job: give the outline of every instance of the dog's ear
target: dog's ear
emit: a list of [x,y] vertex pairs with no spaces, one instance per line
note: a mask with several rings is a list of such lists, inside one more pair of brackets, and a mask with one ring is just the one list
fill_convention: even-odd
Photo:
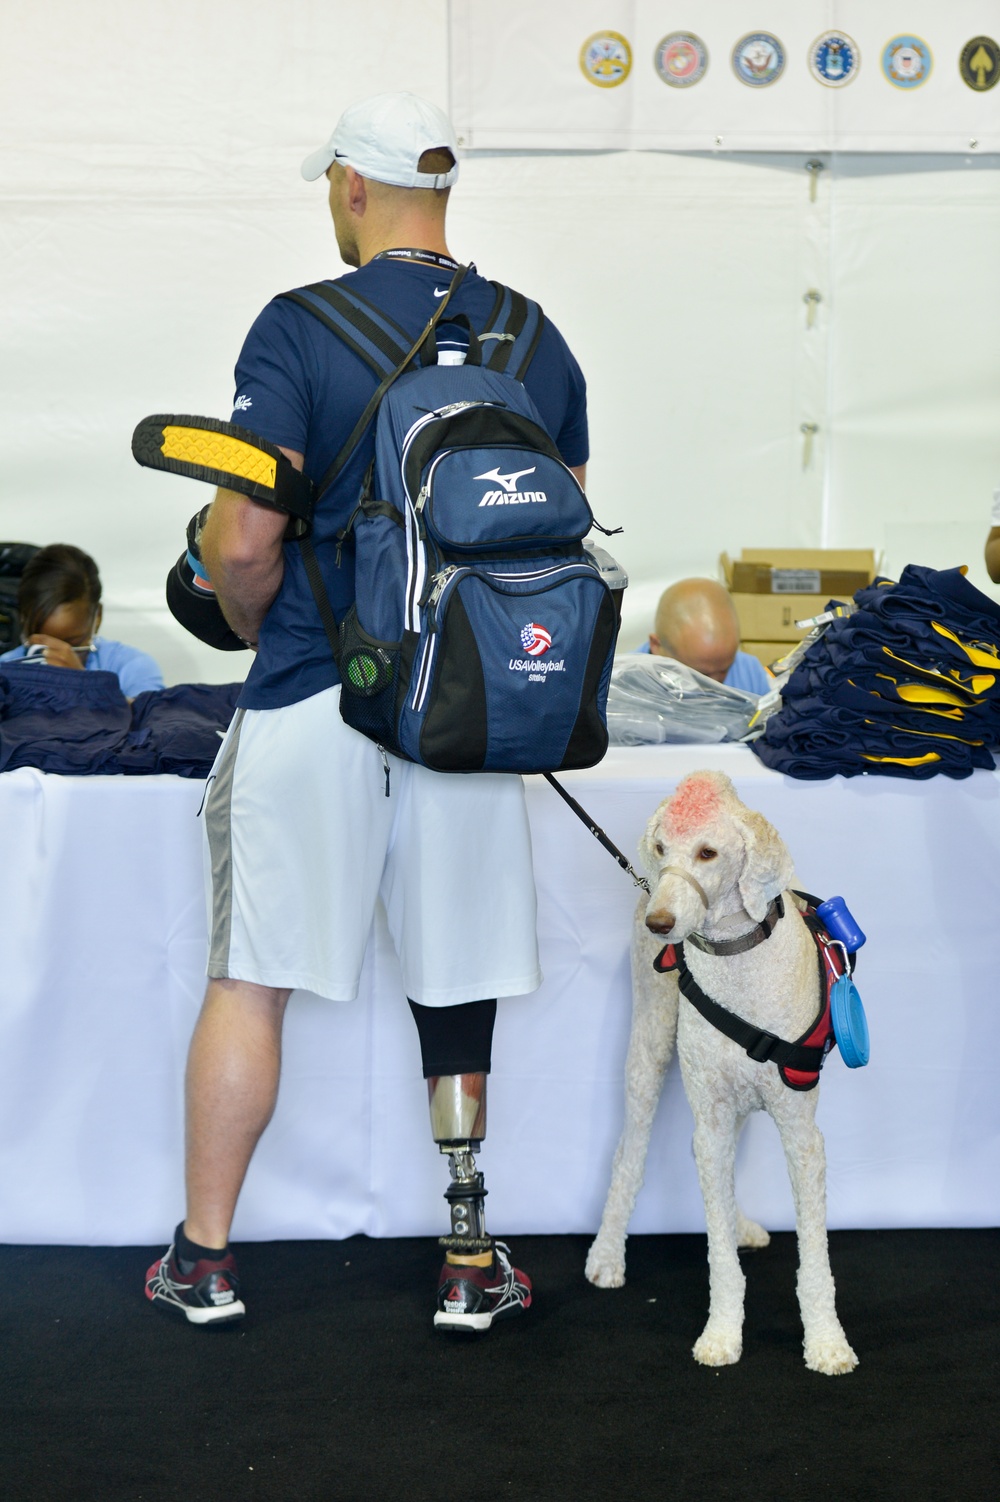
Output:
[[663,799],[651,817],[639,845],[639,852],[640,858],[647,871],[652,875],[656,873],[659,862],[654,850],[654,842],[660,830],[662,814],[671,800],[670,797]]
[[773,898],[786,889],[793,879],[793,864],[787,848],[775,829],[761,814],[740,804],[733,816],[744,844],[744,862],[738,881],[741,900],[748,915],[757,922],[762,921]]

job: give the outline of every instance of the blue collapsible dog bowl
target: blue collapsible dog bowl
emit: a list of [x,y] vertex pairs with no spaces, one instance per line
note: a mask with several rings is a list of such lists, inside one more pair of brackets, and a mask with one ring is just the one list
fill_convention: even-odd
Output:
[[831,1019],[837,1044],[845,1063],[850,1068],[862,1067],[869,1062],[870,1052],[869,1033],[864,1009],[859,993],[850,976],[846,974],[841,976],[833,983],[830,995]]

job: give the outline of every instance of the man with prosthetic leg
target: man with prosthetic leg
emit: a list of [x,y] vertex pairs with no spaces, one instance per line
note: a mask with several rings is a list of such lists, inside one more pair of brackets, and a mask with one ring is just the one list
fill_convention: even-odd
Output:
[[[254,458],[253,480],[229,489],[221,463],[216,500],[193,527],[174,593],[202,610],[208,585],[232,630],[218,645],[249,644],[256,656],[211,779],[204,810],[211,930],[207,994],[191,1041],[186,1080],[186,1214],[168,1251],[147,1272],[146,1297],[199,1326],[231,1324],[245,1314],[238,1269],[227,1239],[244,1177],[277,1100],[283,1017],[294,989],[345,1002],[355,999],[375,905],[381,900],[418,1029],[435,1141],[448,1162],[451,1224],[436,1296],[435,1325],[442,1330],[485,1331],[497,1317],[530,1307],[531,1284],[486,1232],[483,1177],[475,1162],[485,1130],[485,1095],[497,999],[531,992],[539,983],[530,838],[521,779],[509,772],[440,772],[393,755],[346,723],[339,712],[341,682],[297,537],[294,472],[318,490],[308,538],[337,624],[355,603],[353,557],[341,544],[374,455],[374,433],[361,422],[382,378],[366,336],[339,338],[305,304],[336,307],[349,297],[373,334],[416,349],[455,277],[450,315],[457,331],[490,329],[498,290],[470,267],[460,286],[445,237],[445,206],[459,167],[453,129],[440,111],[411,95],[385,95],[346,110],[328,143],[302,165],[307,180],[327,177],[331,216],[348,275],[275,298],[257,318],[238,358],[233,424],[271,460],[270,479]],[[543,322],[523,381],[563,462],[582,484],[587,452],[586,383],[556,327]],[[179,419],[160,423],[154,445],[178,472],[208,478],[186,454]],[[334,483],[320,483],[346,451]],[[212,435],[201,433],[198,452],[210,452]]]

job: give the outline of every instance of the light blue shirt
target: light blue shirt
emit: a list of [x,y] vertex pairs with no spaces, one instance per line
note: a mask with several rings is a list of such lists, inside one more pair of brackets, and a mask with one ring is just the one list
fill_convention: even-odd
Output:
[[[761,695],[768,693],[772,685],[772,681],[763,665],[753,655],[737,650],[734,660],[725,677],[724,684],[743,691]],[[650,654],[650,647],[648,641],[635,650],[641,653]]]
[[[130,699],[144,691],[163,688],[163,677],[158,665],[150,655],[127,645],[98,636],[94,640],[94,649],[88,654],[86,670],[105,671],[116,674],[123,694]],[[26,648],[20,646],[0,656],[0,664],[24,659]]]

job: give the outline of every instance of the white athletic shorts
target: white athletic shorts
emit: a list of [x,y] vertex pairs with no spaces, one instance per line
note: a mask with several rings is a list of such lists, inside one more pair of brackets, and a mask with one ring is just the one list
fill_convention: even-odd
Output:
[[423,1005],[440,1006],[533,991],[541,982],[536,939],[536,903],[529,830],[521,778],[510,774],[444,774],[389,756],[390,797],[381,753],[375,744],[346,725],[339,714],[339,685],[287,707],[264,711],[238,710],[217,758],[204,808],[211,930],[208,976],[245,980],[276,988],[302,988],[334,1000],[354,1000],[377,899],[381,897],[401,966],[406,995]]

